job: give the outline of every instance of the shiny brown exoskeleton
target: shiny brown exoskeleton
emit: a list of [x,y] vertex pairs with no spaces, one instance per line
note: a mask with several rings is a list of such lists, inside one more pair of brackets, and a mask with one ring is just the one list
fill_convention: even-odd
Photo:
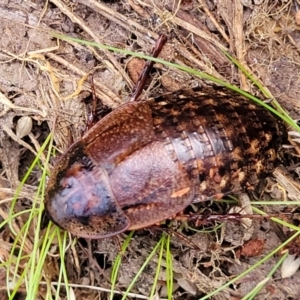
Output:
[[238,94],[223,88],[212,88],[197,90],[186,90],[163,95],[155,99],[127,103],[121,106],[102,119],[69,148],[56,165],[48,183],[46,202],[46,209],[53,222],[68,231],[78,236],[90,238],[102,238],[118,234],[126,230],[145,228],[175,215],[195,200],[203,201],[224,193],[233,193],[256,184],[258,180],[270,173],[279,162],[281,145],[287,141],[287,131],[282,122],[261,107],[254,104]]

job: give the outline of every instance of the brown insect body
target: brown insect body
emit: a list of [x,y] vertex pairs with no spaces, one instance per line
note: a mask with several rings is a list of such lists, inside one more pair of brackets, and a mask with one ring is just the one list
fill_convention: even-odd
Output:
[[240,95],[221,88],[206,88],[202,90],[187,90],[163,95],[157,98],[144,101],[126,103],[105,117],[89,130],[78,142],[74,143],[60,159],[50,178],[47,191],[46,210],[54,223],[76,235],[89,238],[101,238],[115,235],[126,230],[144,228],[171,217],[181,211],[195,199],[204,201],[216,195],[238,191],[250,185],[255,185],[259,179],[270,173],[279,162],[278,151],[287,138],[287,131],[281,122],[263,108],[252,103]]

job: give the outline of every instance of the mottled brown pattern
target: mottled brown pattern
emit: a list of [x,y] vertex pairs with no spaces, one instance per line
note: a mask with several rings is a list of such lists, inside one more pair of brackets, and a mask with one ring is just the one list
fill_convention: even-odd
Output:
[[79,236],[94,238],[101,238],[114,235],[126,230],[144,228],[171,217],[181,211],[194,200],[204,201],[224,193],[233,193],[257,183],[258,179],[263,178],[280,162],[281,145],[286,142],[286,129],[280,121],[264,109],[255,105],[237,94],[221,88],[208,88],[201,90],[187,90],[163,95],[155,99],[138,102],[132,102],[121,106],[101,120],[84,135],[81,140],[73,144],[61,158],[54,170],[48,184],[46,202],[46,209],[51,219],[59,226]]
[[192,90],[165,95],[158,98],[151,105],[155,133],[158,139],[163,141],[170,157],[179,164],[184,166],[190,177],[199,179],[199,185],[198,196],[200,200],[206,200],[216,194],[232,192],[257,183],[257,180],[269,174],[280,161],[281,144],[287,143],[287,134],[286,129],[282,122],[261,107],[254,104],[249,100],[240,95],[222,88],[209,88],[196,91]]

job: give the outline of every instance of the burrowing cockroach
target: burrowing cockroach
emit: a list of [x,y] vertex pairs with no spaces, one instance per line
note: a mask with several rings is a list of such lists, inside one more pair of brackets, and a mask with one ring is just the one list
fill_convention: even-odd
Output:
[[46,209],[51,220],[57,225],[78,236],[89,238],[102,238],[116,235],[126,230],[140,229],[156,224],[177,214],[190,204],[193,200],[204,201],[221,194],[234,193],[257,184],[258,180],[269,174],[280,161],[281,145],[287,141],[287,130],[282,122],[263,108],[250,102],[239,94],[219,87],[206,88],[180,91],[163,95],[154,99],[130,102],[122,105],[98,122],[64,153],[55,167],[49,180],[46,199]]

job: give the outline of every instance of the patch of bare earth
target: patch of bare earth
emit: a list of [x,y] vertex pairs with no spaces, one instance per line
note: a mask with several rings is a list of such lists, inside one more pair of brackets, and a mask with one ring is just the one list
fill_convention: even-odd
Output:
[[[31,255],[35,238],[35,224],[30,225],[23,252],[24,259],[18,266],[14,263],[19,247],[10,252],[17,235],[28,218],[42,172],[38,166],[33,169],[14,206],[14,212],[29,211],[13,219],[10,226],[6,223],[15,191],[49,133],[54,132],[54,142],[58,155],[82,135],[86,122],[86,106],[83,100],[91,91],[89,74],[93,74],[97,94],[102,111],[115,108],[129,99],[134,83],[143,64],[140,60],[124,55],[81,45],[75,42],[60,41],[51,34],[58,33],[113,46],[119,48],[149,54],[160,34],[164,33],[169,38],[160,55],[162,59],[191,67],[236,85],[254,94],[259,94],[252,82],[225,57],[224,51],[228,52],[240,62],[290,113],[293,118],[299,118],[300,27],[299,6],[298,1],[235,1],[231,0],[217,1],[200,0],[166,1],[110,1],[82,0],[71,1],[55,0],[46,1],[34,0],[22,1],[0,0],[0,222],[0,259],[2,264],[0,270],[0,286],[2,298],[6,297],[7,289],[14,290],[16,280],[26,268],[26,255]],[[172,235],[171,250],[173,258],[173,299],[200,299],[251,267],[260,259],[280,245],[291,233],[287,229],[272,225],[268,220],[255,219],[247,229],[241,222],[227,222],[223,227],[213,231],[214,225],[199,228],[204,230],[196,232],[181,227],[181,221],[172,222],[172,231],[181,233]],[[109,239],[88,241],[79,239],[67,249],[65,261],[69,282],[83,286],[71,288],[77,299],[108,299],[111,285],[110,276],[114,260],[120,251],[120,244],[128,234],[122,234],[116,239]],[[115,291],[125,291],[147,257],[162,235],[162,230],[153,228],[136,232],[123,256]],[[155,96],[167,92],[201,85],[201,80],[189,74],[156,63],[151,82],[141,97]],[[280,257],[274,255],[259,267],[215,295],[210,299],[240,299],[265,279]],[[61,264],[57,242],[55,239],[43,267],[37,296],[27,299],[52,299],[57,292],[63,300],[67,297],[64,287],[58,292],[56,285],[50,285],[58,280]],[[265,282],[262,289],[255,299],[298,299],[300,294],[299,270],[292,277],[282,278],[279,270]],[[285,182],[294,183],[293,190],[271,177],[264,191],[257,191],[251,197],[283,199],[287,189],[287,197],[293,200],[299,199],[296,172],[287,172],[288,166],[284,166],[279,175],[285,174]],[[131,290],[130,299],[147,299],[152,287],[157,265],[156,255],[141,275]],[[157,286],[156,299],[167,298],[165,262],[163,263]],[[23,299],[29,288],[21,281],[17,296]],[[218,213],[227,212],[230,206],[215,204],[211,208]],[[41,156],[41,164],[45,163],[47,152]],[[45,217],[41,229],[46,227],[48,221]],[[189,209],[202,211],[202,206]],[[115,295],[113,299],[120,299],[121,295]],[[39,199],[38,205],[42,205],[43,199]],[[54,157],[50,164],[56,165]]]

